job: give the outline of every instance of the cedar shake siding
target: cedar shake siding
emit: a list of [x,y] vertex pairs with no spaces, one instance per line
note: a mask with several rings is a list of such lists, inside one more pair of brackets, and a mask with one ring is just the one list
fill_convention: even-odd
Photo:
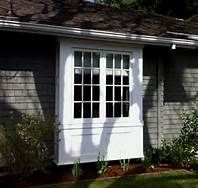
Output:
[[32,113],[45,116],[49,116],[50,114],[54,114],[55,104],[55,51],[56,47],[54,38],[45,36],[4,32],[0,32],[0,42],[1,40],[0,49],[0,116],[7,116],[12,112],[20,114],[23,112],[32,114]]

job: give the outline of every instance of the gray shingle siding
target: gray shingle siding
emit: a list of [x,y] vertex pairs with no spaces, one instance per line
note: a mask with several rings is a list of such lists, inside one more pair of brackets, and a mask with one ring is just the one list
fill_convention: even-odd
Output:
[[198,88],[197,90],[198,82],[198,51],[190,49],[181,50],[182,49],[171,52],[169,56],[169,60],[166,64],[165,69],[164,94],[164,117],[163,134],[164,138],[171,138],[178,135],[180,129],[182,125],[181,114],[184,110],[190,110],[198,101]]
[[0,35],[1,40],[0,51],[0,116],[8,116],[11,112],[19,113],[19,114],[23,112],[28,113],[40,114],[46,116],[54,114],[55,92],[55,40],[50,37],[39,36],[35,35],[17,34],[1,32]]
[[[178,49],[173,52],[166,48],[154,47],[148,46],[144,48],[143,59],[144,59],[143,68],[143,95],[144,139],[144,145],[145,149],[151,146],[157,147],[159,141],[159,131],[162,136],[160,138],[171,138],[178,134],[182,124],[180,114],[184,108],[189,109],[198,98],[198,55],[197,50],[182,50]],[[45,36],[0,32],[0,37],[1,41],[0,48],[0,116],[7,116],[12,112],[21,114],[22,112],[29,113],[40,114],[46,116],[54,114],[55,108],[55,66],[56,38]],[[159,68],[165,70],[161,70],[162,78],[163,83],[159,86]]]
[[157,75],[156,68],[157,60],[152,52],[152,49],[146,48],[144,49],[143,58],[143,107],[144,127],[144,147],[145,149],[151,146],[157,146]]

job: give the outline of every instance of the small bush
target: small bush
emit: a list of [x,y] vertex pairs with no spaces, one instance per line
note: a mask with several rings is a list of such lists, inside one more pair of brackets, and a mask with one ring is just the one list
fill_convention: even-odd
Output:
[[179,136],[168,141],[167,140],[163,140],[160,148],[159,149],[155,149],[151,148],[147,153],[145,157],[145,160],[143,164],[146,168],[154,164],[164,163],[164,162],[172,164],[178,166],[176,165],[181,165],[186,167],[190,165],[191,161],[195,161],[195,156],[198,151],[198,110],[196,109],[191,110],[193,111],[188,112],[184,112],[182,115],[183,125],[180,133]]
[[46,120],[41,119],[41,118],[29,115],[23,114],[20,119],[14,118],[10,118],[6,120],[5,119],[0,122],[0,155],[2,160],[7,168],[9,172],[14,174],[18,173],[24,176],[27,176],[33,173],[34,171],[43,170],[47,167],[49,163],[53,158],[53,152],[50,147],[51,147],[49,143],[52,142],[53,136],[54,138],[54,133],[55,129],[54,120],[50,119]]
[[194,161],[193,159],[190,163],[190,166],[193,171],[197,173],[198,173],[198,160],[196,158]]
[[159,164],[161,160],[160,158],[161,154],[160,155],[161,150],[156,148],[151,148],[149,149],[148,149],[145,155],[144,161],[143,162],[143,166],[144,168],[148,168],[153,165],[157,165]]

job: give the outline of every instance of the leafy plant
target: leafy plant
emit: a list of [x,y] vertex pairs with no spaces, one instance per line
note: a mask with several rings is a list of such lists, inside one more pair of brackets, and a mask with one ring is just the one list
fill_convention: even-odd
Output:
[[100,156],[100,152],[98,156],[97,167],[96,165],[97,169],[97,173],[99,174],[103,174],[107,171],[108,167],[108,161],[105,160],[105,156]]
[[145,169],[149,168],[153,163],[152,164],[152,160],[151,156],[145,156],[145,157],[142,164]]
[[149,165],[162,163],[163,162],[170,163],[174,165],[181,165],[187,167],[191,164],[191,162],[196,160],[196,153],[198,153],[198,109],[195,108],[191,111],[182,113],[182,115],[183,125],[180,133],[178,137],[174,138],[171,140],[162,140],[162,146],[158,149],[151,148],[147,154],[146,155],[145,162],[142,164],[148,167]]
[[42,118],[30,115],[23,114],[21,118],[12,117],[5,120],[0,121],[0,152],[1,160],[7,168],[10,173],[14,174],[18,173],[24,176],[27,176],[33,173],[34,171],[43,170],[47,167],[53,158],[53,154],[52,145],[54,136],[55,126],[54,119],[50,119],[44,120]]
[[130,159],[121,159],[120,161],[120,165],[122,169],[124,172],[128,171],[130,162]]
[[79,177],[82,173],[82,171],[80,165],[80,158],[79,160],[75,160],[73,166],[72,171],[72,175],[75,177]]
[[195,159],[195,156],[198,151],[198,111],[195,107],[192,111],[182,113],[182,115],[183,125],[180,133],[179,136],[169,141],[164,140],[162,143],[161,152],[161,160],[164,160],[174,165],[179,165],[188,166],[191,161]]
[[198,173],[198,159],[195,159],[191,161],[190,164],[191,169],[195,172]]

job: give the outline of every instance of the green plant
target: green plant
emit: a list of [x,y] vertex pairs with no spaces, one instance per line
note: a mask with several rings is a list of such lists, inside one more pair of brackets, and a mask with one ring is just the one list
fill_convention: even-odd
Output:
[[147,153],[143,165],[147,167],[153,164],[157,164],[165,162],[168,163],[175,165],[181,165],[185,167],[189,166],[191,162],[196,160],[196,153],[198,153],[198,109],[195,108],[191,111],[182,113],[182,115],[183,125],[180,133],[178,137],[174,138],[171,140],[162,140],[162,143],[160,148],[159,149],[151,148]]
[[198,159],[195,159],[191,161],[190,164],[191,169],[195,172],[198,173]]
[[107,171],[108,167],[108,161],[105,160],[105,156],[100,156],[100,154],[99,152],[97,163],[97,167],[96,165],[97,169],[97,173],[99,174],[103,174]]
[[160,160],[161,154],[161,150],[157,148],[151,148],[147,149],[144,159],[143,163],[143,167],[147,169],[148,168],[152,166],[153,165],[157,165],[159,164],[161,159]]
[[124,172],[128,171],[130,162],[130,159],[121,159],[120,161],[120,165],[122,169]]
[[75,160],[73,164],[72,171],[72,175],[75,177],[79,177],[82,173],[82,171],[80,165],[80,158],[79,160]]
[[152,164],[152,160],[151,156],[147,155],[149,156],[146,155],[144,158],[143,163],[142,164],[145,169],[149,168]]
[[179,136],[169,141],[165,140],[162,141],[162,146],[160,149],[160,160],[168,162],[174,165],[179,165],[188,166],[192,160],[193,161],[195,158],[195,156],[198,151],[198,111],[195,107],[192,111],[182,113],[181,117],[183,121],[183,125],[180,133]]
[[42,118],[30,115],[24,114],[19,118],[13,117],[0,121],[0,151],[1,159],[9,172],[13,174],[20,174],[23,176],[27,176],[31,174],[35,171],[42,170],[46,169],[53,158],[53,154],[52,145],[54,136],[55,126],[54,119],[50,118],[44,121]]

